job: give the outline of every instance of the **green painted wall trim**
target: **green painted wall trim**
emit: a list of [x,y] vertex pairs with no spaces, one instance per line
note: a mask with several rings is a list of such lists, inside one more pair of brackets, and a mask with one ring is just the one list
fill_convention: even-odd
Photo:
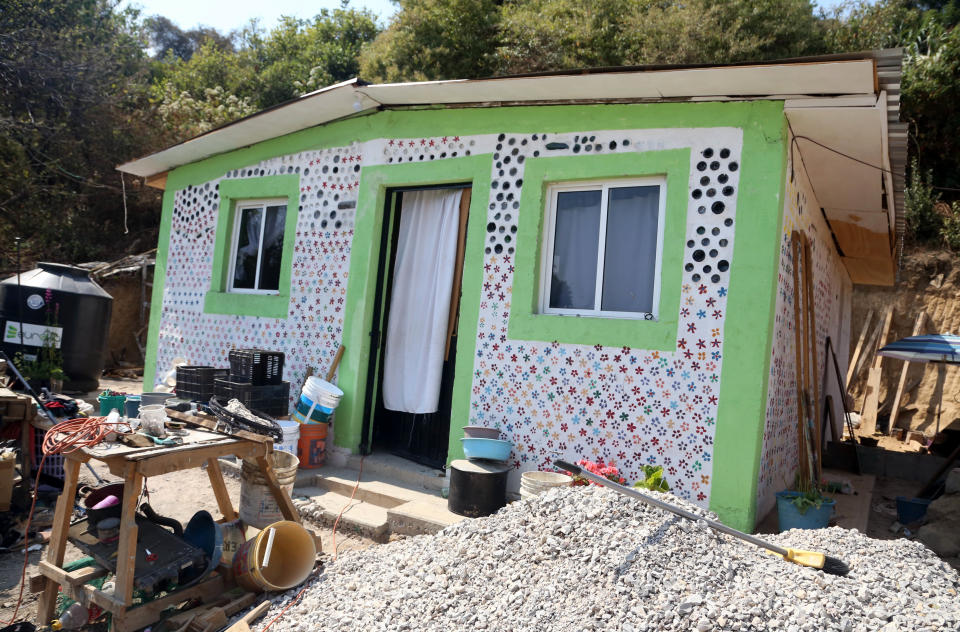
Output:
[[743,124],[743,147],[741,157],[741,172],[736,213],[734,253],[724,329],[724,355],[714,449],[710,508],[727,524],[740,530],[753,531],[757,520],[756,498],[765,420],[771,349],[779,267],[780,239],[786,166],[786,127],[781,102],[760,102]]
[[[687,214],[687,196],[689,189],[690,149],[528,159],[525,167],[523,193],[520,204],[513,289],[508,333],[511,339],[592,345],[629,346],[634,348],[667,351],[676,350],[682,264]],[[664,174],[667,180],[663,254],[661,265],[661,286],[657,321],[538,314],[541,251],[548,184],[557,182],[651,176]]]
[[456,353],[448,462],[463,456],[461,443],[462,427],[468,424],[483,271],[483,239],[491,177],[491,156],[487,154],[428,163],[412,163],[362,168],[351,253],[347,290],[343,339],[345,350],[340,366],[338,384],[345,394],[336,413],[335,444],[355,452],[361,442],[365,393],[370,355],[370,332],[372,328],[380,241],[388,188],[471,182],[474,190],[469,211],[458,330],[460,334]]
[[516,134],[545,132],[554,134],[587,130],[740,126],[743,120],[769,108],[772,102],[706,102],[702,103],[671,103],[523,106],[491,108],[470,108],[411,110],[387,110],[331,123],[282,136],[176,168],[168,173],[167,190],[177,190],[192,184],[196,185],[221,177],[229,171],[250,166],[267,159],[319,148],[343,146],[378,138],[413,138],[510,132]]
[[[291,270],[295,241],[299,201],[299,174],[285,174],[252,178],[222,180],[219,184],[220,205],[217,220],[211,283],[204,301],[204,313],[256,316],[272,318],[286,318],[289,304]],[[287,210],[285,214],[284,237],[279,284],[279,293],[275,295],[232,293],[227,292],[231,245],[230,241],[234,228],[234,210],[237,203],[242,201],[267,198],[287,198]]]
[[176,190],[168,188],[164,191],[162,202],[161,218],[158,237],[158,244],[155,260],[150,312],[149,317],[147,342],[144,354],[144,370],[142,386],[144,392],[152,392],[154,388],[160,324],[163,309],[162,309],[173,212]]

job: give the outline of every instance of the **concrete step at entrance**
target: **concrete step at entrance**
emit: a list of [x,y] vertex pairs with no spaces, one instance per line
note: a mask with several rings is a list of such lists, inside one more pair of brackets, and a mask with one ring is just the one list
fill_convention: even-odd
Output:
[[[376,452],[363,457],[363,473],[368,473],[376,477],[407,485],[414,488],[440,492],[447,483],[443,471],[418,464],[404,458],[387,453]],[[359,470],[361,457],[357,455],[353,455],[348,458],[346,467],[355,471]]]
[[[311,496],[322,491],[322,497],[328,496],[349,498],[360,479],[354,498],[362,503],[377,506],[383,509],[390,532],[407,535],[434,533],[452,524],[462,521],[464,517],[451,513],[447,508],[447,502],[439,490],[445,481],[438,470],[431,470],[391,455],[374,454],[364,459],[362,475],[359,469],[359,458],[355,462],[358,468],[344,467],[339,468],[329,467],[312,470],[312,479],[299,472],[297,494]],[[344,521],[350,517],[344,514]]]
[[446,527],[466,519],[449,511],[445,499],[439,498],[432,501],[411,501],[386,510],[390,532],[406,535],[431,534],[439,531]]
[[[387,509],[381,506],[361,501],[355,498],[351,501],[349,495],[343,495],[326,489],[314,487],[303,487],[297,489],[294,496],[294,502],[303,514],[331,527],[343,510],[338,530],[358,532],[367,537],[380,541],[385,541],[390,533]],[[303,506],[304,498],[307,498],[308,506]]]
[[[412,501],[424,501],[441,500],[445,503],[438,490],[426,489],[381,474],[368,472],[365,464],[358,489],[355,496],[359,500],[390,508]],[[359,471],[347,468],[325,468],[314,475],[311,485],[349,496],[357,482]]]

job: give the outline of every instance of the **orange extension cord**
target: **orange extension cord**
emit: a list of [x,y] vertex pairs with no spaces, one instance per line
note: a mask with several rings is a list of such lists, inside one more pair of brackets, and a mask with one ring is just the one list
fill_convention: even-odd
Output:
[[[338,525],[343,514],[351,505],[358,489],[362,475],[363,463],[363,457],[361,457],[357,481],[353,489],[348,503],[344,505],[337,517],[332,528],[333,559],[336,561],[337,557],[336,534]],[[265,632],[289,610],[289,609],[298,602],[311,583],[309,581],[319,573],[316,569],[306,581],[304,586],[283,610],[260,631]]]
[[[34,493],[24,533],[24,561],[21,574],[20,591],[14,613],[5,626],[15,622],[22,603],[26,572],[29,562],[29,532],[38,494],[39,480],[46,457],[53,454],[69,454],[85,447],[92,447],[102,442],[112,431],[124,434],[132,431],[127,422],[106,422],[106,417],[74,418],[57,424],[46,432],[42,445],[42,457],[37,469],[37,474],[34,484]],[[28,449],[24,445],[22,449]]]

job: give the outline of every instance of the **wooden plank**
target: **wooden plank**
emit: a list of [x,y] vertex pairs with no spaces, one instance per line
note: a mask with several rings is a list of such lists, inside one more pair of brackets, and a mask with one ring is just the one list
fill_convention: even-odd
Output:
[[848,369],[844,386],[845,391],[848,390],[851,381],[862,352],[868,331],[874,315],[874,310],[870,309],[867,314],[854,352],[848,364]]
[[251,611],[245,615],[242,619],[233,624],[226,632],[251,632],[250,623],[262,616],[270,609],[271,602],[267,601],[264,601]]
[[29,578],[28,587],[28,591],[32,594],[36,594],[42,591],[46,583],[47,578],[41,574],[37,574],[39,575],[34,575]]
[[271,465],[265,456],[257,456],[256,460],[260,469],[266,480],[267,485],[276,501],[281,512],[286,520],[300,523],[301,519],[299,513],[293,504],[290,498],[280,485]]
[[[345,346],[341,343],[329,368],[325,378],[327,381],[332,383],[337,369],[345,350]],[[308,367],[308,374],[303,381],[306,382],[306,378],[312,375],[312,368]]]
[[191,415],[170,409],[166,409],[166,413],[169,418],[181,421],[197,427],[203,428],[209,431],[218,433],[224,436],[233,438],[259,442],[270,442],[272,446],[272,438],[267,436],[241,430],[231,434],[222,431],[217,429],[217,422],[215,417],[205,414]]
[[85,567],[72,572],[68,572],[59,567],[55,566],[46,560],[41,560],[38,564],[38,570],[45,576],[56,581],[59,585],[66,585],[79,586],[107,574],[108,570],[98,565]]
[[793,231],[791,236],[793,279],[793,297],[795,340],[795,375],[797,390],[797,405],[798,419],[797,423],[798,459],[800,481],[802,485],[808,484],[810,474],[807,464],[805,430],[804,400],[802,368],[804,364],[803,358],[804,338],[802,330],[803,326],[803,321],[801,317],[801,292],[800,269],[801,244],[798,231]]
[[233,506],[228,490],[227,490],[217,458],[212,458],[207,460],[207,472],[222,516],[225,521],[231,522],[237,519],[237,514]]
[[[875,433],[879,403],[879,393],[882,374],[882,367],[883,357],[875,352],[875,356],[868,377],[863,413],[861,417],[861,435],[870,436]],[[891,305],[887,310],[882,331],[877,344],[877,349],[885,345],[888,338],[893,316],[893,306]]]
[[813,283],[814,269],[812,261],[812,251],[808,237],[804,232],[802,239],[804,254],[803,258],[804,266],[805,303],[807,320],[806,334],[809,363],[806,386],[807,392],[812,386],[813,394],[813,405],[809,408],[813,418],[813,433],[814,441],[812,446],[815,457],[816,481],[820,482],[822,473],[822,428],[820,388],[818,364],[817,333]]
[[137,546],[138,526],[136,522],[136,509],[143,482],[143,476],[137,469],[136,463],[130,463],[127,468],[127,472],[124,478],[124,492],[122,502],[121,517],[119,533],[115,597],[125,606],[129,606],[132,602],[132,598]]
[[240,440],[196,446],[180,446],[187,449],[176,451],[169,451],[159,455],[155,454],[146,455],[141,458],[135,455],[128,456],[127,460],[138,463],[138,471],[145,477],[160,475],[200,466],[210,460],[222,456],[234,455],[240,458],[247,458],[261,456],[267,453],[265,446],[261,443]]
[[[64,468],[65,474],[64,487],[57,501],[50,541],[44,559],[54,567],[62,567],[65,553],[68,533],[73,510],[73,505],[76,495],[80,461],[72,458],[64,459]],[[48,625],[53,617],[59,583],[53,579],[47,578],[45,585],[38,599],[37,625]]]
[[[223,577],[215,573],[207,580],[196,586],[176,591],[154,601],[123,611],[111,610],[94,598],[94,602],[113,613],[113,624],[112,631],[117,632],[132,632],[143,628],[157,621],[162,611],[169,607],[187,600],[198,598],[204,601],[210,601],[221,595],[226,589]],[[98,595],[107,596],[105,592],[95,591]]]
[[459,209],[459,218],[458,239],[450,304],[448,315],[448,322],[444,361],[448,360],[452,339],[457,328],[464,260],[466,234],[472,190],[466,188],[462,193]]
[[878,319],[875,327],[872,331],[858,361],[854,372],[853,379],[857,379],[862,371],[863,367],[869,363],[872,356],[876,349],[876,342],[883,328],[884,316],[881,315]]
[[165,190],[168,174],[167,170],[160,173],[149,176],[145,178],[145,184],[150,187],[162,190]]
[[[891,409],[889,427],[889,433],[893,433],[896,427],[897,419],[901,405],[902,398],[906,384],[907,376],[910,366],[910,361],[903,361],[901,372]],[[921,334],[924,325],[927,318],[926,312],[922,309],[918,314],[913,331],[912,336],[917,336]],[[904,437],[906,441],[908,433],[905,433]]]
[[877,258],[858,258],[845,256],[840,258],[854,284],[873,285],[892,287],[895,282],[894,260],[892,256]]
[[32,471],[32,465],[33,451],[30,447],[30,437],[33,429],[28,419],[25,416],[21,421],[21,471],[28,477]]

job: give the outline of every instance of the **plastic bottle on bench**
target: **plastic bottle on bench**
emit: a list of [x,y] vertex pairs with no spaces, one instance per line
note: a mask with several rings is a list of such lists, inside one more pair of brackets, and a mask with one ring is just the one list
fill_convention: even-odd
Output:
[[87,624],[89,617],[89,611],[79,603],[74,603],[66,609],[58,620],[51,625],[52,630],[76,630]]

